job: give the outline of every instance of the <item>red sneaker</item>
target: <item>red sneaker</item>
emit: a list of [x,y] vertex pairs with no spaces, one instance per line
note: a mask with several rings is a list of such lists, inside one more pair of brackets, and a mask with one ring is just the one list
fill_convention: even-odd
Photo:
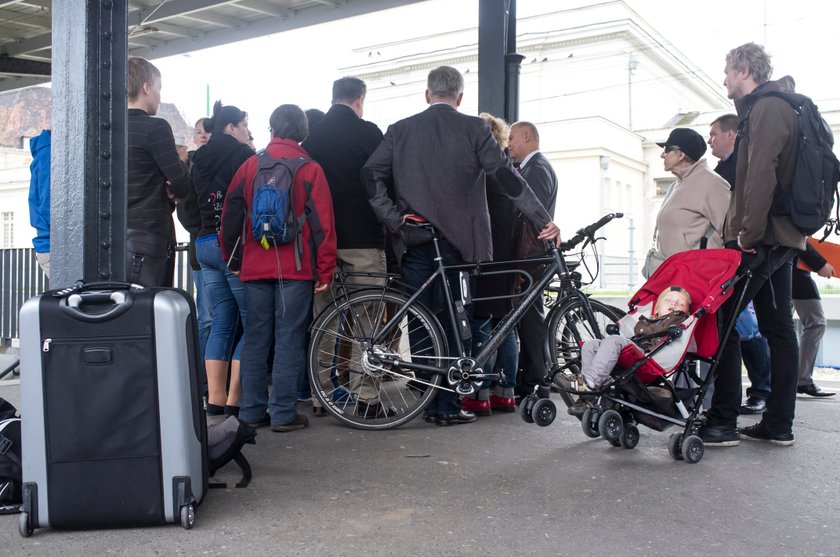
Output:
[[491,409],[491,404],[489,400],[479,400],[471,398],[463,398],[461,401],[461,405],[462,409],[473,413],[480,416],[490,416],[492,412]]
[[493,410],[504,412],[516,412],[516,405],[514,397],[501,397],[494,394],[491,394],[489,402],[492,409]]

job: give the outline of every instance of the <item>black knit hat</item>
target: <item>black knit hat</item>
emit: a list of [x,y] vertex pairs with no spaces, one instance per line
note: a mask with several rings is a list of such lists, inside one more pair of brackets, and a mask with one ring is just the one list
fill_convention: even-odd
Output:
[[693,130],[688,128],[674,128],[671,132],[666,142],[657,142],[658,146],[668,149],[677,150],[681,151],[695,162],[701,159],[705,153],[707,148],[706,142],[700,134]]

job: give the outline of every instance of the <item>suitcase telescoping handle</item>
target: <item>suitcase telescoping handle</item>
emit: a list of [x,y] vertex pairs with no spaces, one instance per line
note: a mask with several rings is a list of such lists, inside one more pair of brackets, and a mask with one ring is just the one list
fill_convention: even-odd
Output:
[[[128,311],[133,303],[133,296],[131,290],[80,292],[69,295],[60,305],[61,309],[71,315],[76,319],[89,322],[98,322],[110,320]],[[112,304],[105,311],[101,311],[102,305]],[[90,311],[95,307],[97,311]]]

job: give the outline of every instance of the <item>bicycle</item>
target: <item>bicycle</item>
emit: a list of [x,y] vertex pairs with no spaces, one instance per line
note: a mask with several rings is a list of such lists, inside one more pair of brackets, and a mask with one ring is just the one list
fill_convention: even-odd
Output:
[[[574,270],[580,263],[567,263],[564,254],[584,242],[582,249],[596,242],[595,232],[623,213],[611,213],[577,232],[575,236],[558,247],[552,243],[544,256],[517,260],[444,266],[441,260],[438,237],[433,227],[425,223],[406,223],[429,232],[437,255],[438,267],[417,291],[409,292],[396,275],[384,273],[339,273],[331,288],[335,300],[312,323],[308,358],[310,378],[314,393],[326,410],[340,421],[355,428],[374,430],[390,429],[405,424],[421,413],[437,389],[450,389],[462,395],[474,394],[483,381],[505,381],[500,374],[487,372],[482,368],[532,304],[541,303],[546,289],[556,292],[557,298],[546,319],[548,325],[544,348],[547,365],[546,381],[538,388],[540,399],[548,399],[549,384],[557,373],[571,373],[582,342],[588,338],[603,338],[606,323],[613,323],[620,318],[620,311],[588,297],[580,288],[582,276]],[[462,346],[471,335],[470,322],[464,309],[472,301],[491,298],[469,298],[469,276],[520,273],[528,286],[516,296],[522,298],[499,322],[473,357]],[[417,301],[422,293],[437,284],[442,285],[444,302],[443,316],[461,341],[455,355],[450,355],[445,333],[436,313]],[[510,266],[548,266],[541,279],[535,281],[528,272]],[[456,275],[461,284],[461,299],[454,300],[448,277]],[[570,393],[560,392],[564,403],[569,406],[576,401]],[[352,282],[353,277],[363,278],[367,284],[359,285]],[[382,286],[370,287],[372,277],[382,282]],[[537,400],[530,398],[529,414]],[[539,403],[540,411],[546,413],[546,404]],[[549,286],[557,276],[557,285]]]

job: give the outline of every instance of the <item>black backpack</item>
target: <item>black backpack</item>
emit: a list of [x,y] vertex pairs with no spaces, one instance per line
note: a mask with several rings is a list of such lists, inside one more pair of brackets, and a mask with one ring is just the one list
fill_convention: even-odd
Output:
[[19,507],[22,502],[21,496],[22,476],[21,423],[15,407],[4,399],[0,397],[0,514],[19,513]]
[[[255,444],[256,431],[243,423],[234,416],[230,416],[224,421],[208,427],[208,463],[209,473],[211,477],[221,468],[231,461],[235,462],[240,468],[242,472],[242,479],[236,484],[236,488],[245,488],[252,478],[252,470],[242,451],[245,444]],[[215,482],[208,486],[212,488],[227,488],[227,483]]]
[[[777,97],[787,102],[796,114],[799,129],[797,145],[796,164],[790,188],[786,191],[777,184],[771,209],[771,214],[779,216],[788,216],[796,228],[806,235],[814,234],[829,222],[832,208],[838,195],[837,185],[840,180],[840,163],[832,150],[834,141],[831,130],[810,98],[800,95],[778,92],[767,92],[762,97]],[[739,127],[739,135],[748,130],[749,111]]]

